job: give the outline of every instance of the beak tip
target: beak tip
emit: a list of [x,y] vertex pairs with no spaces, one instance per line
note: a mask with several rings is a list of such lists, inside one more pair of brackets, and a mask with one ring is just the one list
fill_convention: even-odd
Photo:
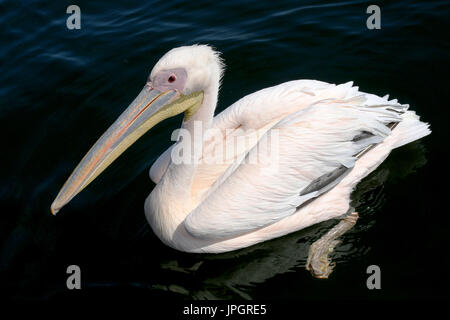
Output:
[[51,214],[54,216],[59,212],[60,208],[56,208],[55,204],[53,203],[50,208]]

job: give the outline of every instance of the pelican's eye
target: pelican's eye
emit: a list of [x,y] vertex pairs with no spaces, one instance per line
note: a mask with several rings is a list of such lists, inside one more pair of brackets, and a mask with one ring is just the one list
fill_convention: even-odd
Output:
[[173,73],[172,75],[170,75],[169,79],[168,77],[168,82],[171,83],[175,82],[176,81],[176,77]]
[[187,80],[187,75],[186,71],[182,68],[174,68],[176,69],[164,70],[160,71],[155,74],[152,83],[153,88],[161,91],[174,90],[183,91]]

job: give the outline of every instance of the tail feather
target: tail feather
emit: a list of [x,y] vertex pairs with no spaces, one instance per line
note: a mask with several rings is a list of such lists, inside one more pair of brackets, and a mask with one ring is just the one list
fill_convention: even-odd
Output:
[[397,148],[419,139],[430,134],[431,132],[430,128],[428,123],[420,122],[420,117],[413,111],[406,111],[402,116],[403,119],[393,131],[396,137],[392,148]]

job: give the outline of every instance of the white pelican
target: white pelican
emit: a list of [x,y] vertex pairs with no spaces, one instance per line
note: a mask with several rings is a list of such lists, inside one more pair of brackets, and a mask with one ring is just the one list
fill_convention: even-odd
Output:
[[[194,149],[200,147],[201,152],[190,156],[193,161],[180,163],[173,160],[173,148],[181,143],[181,138],[159,158],[150,169],[150,177],[157,184],[144,203],[146,217],[156,235],[168,246],[186,252],[218,253],[234,250],[288,234],[320,222],[350,214],[343,221],[351,222],[327,235],[325,240],[332,241],[354,223],[357,216],[349,206],[350,194],[359,181],[370,173],[387,157],[391,150],[428,135],[431,131],[407,105],[358,90],[351,82],[339,85],[312,80],[292,81],[258,91],[241,99],[214,117],[224,65],[218,53],[206,44],[173,48],[157,62],[140,94],[94,145],[75,169],[62,188],[51,206],[51,212],[55,214],[104,170],[113,161],[150,128],[165,119],[184,112],[182,127],[190,134]],[[231,136],[251,135],[247,129],[253,129],[259,134],[244,147],[236,147],[226,163],[198,161],[210,157],[217,146],[226,144],[225,140]],[[273,132],[277,132],[277,169],[246,161],[256,154],[261,144]],[[207,134],[208,128],[223,133],[216,139]],[[315,258],[324,268],[323,252],[319,252]],[[196,136],[194,130],[199,123],[204,133]]]

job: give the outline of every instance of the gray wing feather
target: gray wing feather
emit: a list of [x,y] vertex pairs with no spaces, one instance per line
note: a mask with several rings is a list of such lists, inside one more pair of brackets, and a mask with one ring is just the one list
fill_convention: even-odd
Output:
[[329,190],[339,183],[352,169],[342,165],[334,170],[315,179],[306,187],[301,191],[300,196],[302,196],[314,192],[318,191],[318,195],[323,193]]
[[[349,168],[343,165],[334,170],[319,177],[314,180],[306,187],[300,192],[300,197],[314,192],[318,193],[313,197],[315,198],[331,189],[339,183],[352,169],[352,167]],[[362,131],[362,132],[354,137],[352,141],[356,142],[362,140],[369,138],[374,135],[366,131]],[[358,159],[378,144],[370,144],[360,152],[354,156]],[[386,125],[392,130],[397,126],[398,122],[393,122]]]

